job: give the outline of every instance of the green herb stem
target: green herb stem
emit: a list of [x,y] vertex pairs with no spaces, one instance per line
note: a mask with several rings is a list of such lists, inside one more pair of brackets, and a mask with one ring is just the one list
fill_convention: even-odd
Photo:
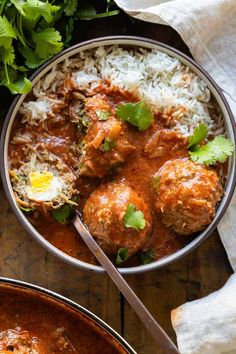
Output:
[[4,61],[4,68],[6,76],[7,82],[8,85],[10,83],[8,71],[7,65]]
[[103,18],[112,16],[117,15],[120,13],[120,10],[112,10],[114,11],[105,12],[93,15],[92,17],[86,16],[79,16],[80,20],[89,20],[99,18]]

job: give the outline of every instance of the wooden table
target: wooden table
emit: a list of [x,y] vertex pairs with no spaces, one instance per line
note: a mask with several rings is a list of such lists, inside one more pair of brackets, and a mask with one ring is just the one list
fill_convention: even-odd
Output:
[[[122,335],[134,348],[140,354],[148,354],[163,353],[158,348],[146,330],[140,323],[136,316],[126,303],[121,295],[106,275],[95,274],[73,268],[48,253],[30,237],[16,219],[8,204],[4,193],[1,187],[0,202],[0,239],[1,245],[0,272],[1,276],[9,277],[26,281],[42,286],[59,293],[79,303],[98,315]],[[170,310],[184,303],[184,302],[200,298],[220,288],[225,282],[232,272],[228,262],[227,257],[217,232],[216,232],[195,251],[183,259],[172,265],[163,269],[144,274],[128,276],[127,280],[143,302],[172,338],[176,339],[170,321]],[[126,16],[122,15],[114,18],[86,23],[80,25],[74,40],[76,42],[101,35],[122,34],[140,35],[160,40],[188,53],[188,50],[176,32],[168,27],[139,22],[132,23]]]

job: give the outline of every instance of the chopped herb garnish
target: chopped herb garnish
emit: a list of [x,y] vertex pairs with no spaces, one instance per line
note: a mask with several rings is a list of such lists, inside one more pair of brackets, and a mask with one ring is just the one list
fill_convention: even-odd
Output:
[[222,136],[217,136],[211,141],[203,145],[199,145],[207,136],[207,127],[205,124],[201,124],[194,129],[193,135],[189,137],[188,142],[189,155],[192,161],[202,164],[208,165],[212,165],[217,162],[221,162],[221,163],[225,162],[228,157],[231,156],[234,150],[234,146],[230,139],[226,138]]
[[208,130],[206,125],[202,123],[194,129],[193,133],[188,139],[188,149],[190,149],[190,150],[195,147],[202,141],[206,138],[208,134]]
[[122,121],[126,121],[135,126],[141,131],[143,131],[147,129],[153,121],[153,117],[152,113],[146,103],[142,101],[135,103],[131,103],[121,104],[117,106],[116,110],[116,114]]
[[148,264],[152,262],[154,258],[154,254],[152,250],[151,249],[145,252],[140,252],[140,259],[142,263],[142,264],[146,265],[144,264]]
[[34,209],[30,207],[24,207],[19,204],[18,203],[19,208],[23,211],[27,213],[30,212],[32,212]]
[[111,151],[114,147],[115,146],[115,142],[113,141],[108,140],[110,139],[104,139],[103,143],[102,143],[101,147],[100,147],[103,152],[107,152]]
[[66,204],[61,207],[52,211],[52,215],[54,219],[60,223],[65,224],[67,224],[72,215],[74,211],[74,206],[71,204]]
[[83,116],[79,118],[79,122],[77,126],[78,130],[82,133],[85,133],[88,127],[89,127],[90,121],[89,117],[87,115],[83,115]]
[[128,249],[126,248],[120,248],[117,253],[116,262],[117,265],[119,265],[126,261],[127,260],[129,256],[128,255]]
[[104,121],[108,120],[109,117],[111,113],[109,111],[105,111],[106,110],[102,111],[96,111],[97,116],[99,121]]
[[231,156],[234,150],[234,146],[230,139],[228,139],[222,136],[217,136],[211,141],[204,145],[195,147],[194,151],[189,151],[190,158],[195,162],[198,163],[208,165],[212,165],[216,163],[216,162],[220,162],[222,163],[226,161],[229,156]]
[[85,105],[83,100],[80,100],[78,105],[78,109],[77,107],[76,112],[79,117],[82,117],[84,115],[85,111]]
[[126,212],[123,219],[124,223],[124,225],[128,228],[133,228],[137,230],[144,229],[145,225],[146,225],[146,221],[145,221],[143,212],[139,210],[136,210],[135,206],[134,205],[130,203],[127,208]]

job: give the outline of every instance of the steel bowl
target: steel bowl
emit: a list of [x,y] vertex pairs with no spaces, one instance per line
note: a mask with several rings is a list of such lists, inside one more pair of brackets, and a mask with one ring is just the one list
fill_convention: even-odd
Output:
[[[80,326],[84,323],[86,327],[88,326],[100,336],[104,338],[110,347],[116,349],[118,353],[127,354],[137,354],[125,340],[121,336],[102,320],[94,314],[78,304],[56,293],[41,287],[24,282],[12,279],[0,277],[0,293],[5,290],[10,291],[15,296],[16,302],[21,295],[25,295],[29,296],[31,300],[39,302],[41,301],[45,304],[54,307],[58,313],[63,312],[69,317],[70,313],[73,317],[73,322],[70,324],[74,326],[76,320],[74,319],[78,318]],[[1,310],[1,303],[0,308]]]
[[[236,136],[235,124],[232,113],[226,100],[220,88],[207,72],[193,60],[184,54],[169,46],[159,42],[145,38],[129,36],[113,36],[109,37],[104,37],[91,40],[78,44],[62,52],[43,65],[30,77],[33,85],[43,76],[57,64],[66,59],[82,51],[100,46],[115,45],[123,45],[136,48],[157,49],[171,56],[179,59],[182,63],[186,65],[203,80],[205,81],[221,110],[224,118],[227,135],[232,140],[235,146]],[[76,267],[98,272],[104,272],[103,268],[97,265],[92,265],[74,258],[62,252],[47,241],[32,225],[17,205],[9,178],[8,167],[8,146],[11,129],[18,110],[24,100],[26,95],[20,95],[15,98],[6,117],[1,138],[1,168],[3,185],[10,204],[14,212],[18,219],[27,231],[46,249],[64,261]],[[128,274],[139,273],[157,269],[170,264],[176,261],[193,250],[211,234],[214,230],[226,211],[232,197],[236,183],[235,157],[231,157],[228,161],[227,177],[224,189],[225,193],[217,209],[216,214],[211,223],[188,244],[184,247],[176,252],[159,260],[153,262],[147,265],[120,268],[121,274]]]

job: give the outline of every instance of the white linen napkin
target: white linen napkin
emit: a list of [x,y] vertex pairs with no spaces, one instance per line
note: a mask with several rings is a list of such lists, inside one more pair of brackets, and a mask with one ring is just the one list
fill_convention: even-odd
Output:
[[[189,48],[195,60],[202,65],[205,69],[215,80],[222,89],[227,99],[236,119],[236,0],[164,0],[115,0],[118,5],[130,15],[138,19],[155,23],[166,24],[172,26],[180,35]],[[233,270],[236,271],[236,194],[234,194],[233,200],[218,228],[219,233]]]
[[236,303],[235,299],[236,289],[236,274],[234,273],[229,279],[223,288],[202,299],[190,302],[183,305],[172,311],[171,316],[172,323],[177,335],[178,347],[181,353],[182,354],[236,354]]

